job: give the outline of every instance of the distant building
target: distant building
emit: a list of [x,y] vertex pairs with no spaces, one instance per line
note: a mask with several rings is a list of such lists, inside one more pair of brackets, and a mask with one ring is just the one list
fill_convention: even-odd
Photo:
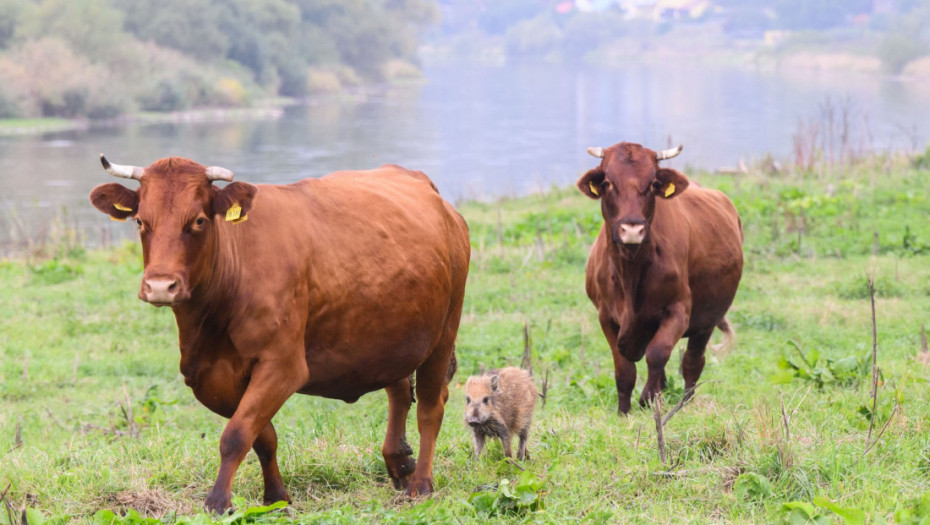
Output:
[[880,13],[894,13],[898,11],[897,0],[872,0],[872,12],[877,14]]
[[655,3],[653,10],[653,19],[658,20],[687,19],[699,18],[710,11],[715,6],[708,0],[660,0]]
[[655,8],[657,4],[657,0],[618,0],[617,3],[627,19],[650,19],[654,17]]

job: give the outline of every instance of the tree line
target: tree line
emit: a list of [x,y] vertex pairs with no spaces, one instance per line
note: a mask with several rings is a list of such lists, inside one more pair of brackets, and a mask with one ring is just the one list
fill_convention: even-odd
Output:
[[487,53],[486,48],[495,46],[510,58],[527,57],[554,60],[591,60],[599,62],[613,55],[625,56],[633,51],[644,51],[671,43],[691,50],[697,45],[714,45],[727,49],[734,41],[761,42],[769,30],[792,36],[781,47],[818,44],[843,46],[876,55],[890,72],[897,74],[909,61],[930,54],[930,0],[720,0],[711,0],[706,8],[688,13],[659,11],[658,16],[645,16],[654,6],[647,3],[618,0],[577,1],[563,0],[438,0],[443,18],[429,36],[434,43],[460,55]]
[[0,0],[0,118],[52,116],[67,117],[111,118],[130,111],[173,111],[198,106],[241,106],[264,96],[304,97],[317,89],[338,87],[350,83],[382,80],[392,72],[391,63],[406,64],[409,71],[421,33],[438,19],[438,8],[429,0]]

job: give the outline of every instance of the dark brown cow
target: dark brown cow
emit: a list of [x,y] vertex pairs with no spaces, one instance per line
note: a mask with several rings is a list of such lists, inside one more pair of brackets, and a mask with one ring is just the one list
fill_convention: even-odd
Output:
[[636,376],[635,362],[645,356],[648,367],[648,376],[640,398],[641,406],[660,394],[666,385],[665,366],[676,343],[683,337],[689,337],[681,365],[686,390],[694,387],[704,367],[704,350],[716,326],[724,332],[724,346],[732,343],[733,331],[725,317],[735,295],[742,272],[742,230],[738,212],[722,192],[699,187],[676,170],[659,167],[658,162],[678,154],[682,147],[657,153],[638,144],[620,143],[608,148],[589,148],[589,154],[602,159],[600,166],[585,173],[576,184],[582,193],[593,199],[600,199],[604,223],[590,253],[586,269],[586,292],[598,310],[600,324],[610,346],[614,360],[619,413],[628,413]]
[[[101,161],[110,174],[140,180],[136,191],[115,183],[99,185],[89,196],[94,206],[115,219],[133,218],[139,226],[145,268],[138,297],[154,305],[172,307],[179,331],[180,370],[197,399],[212,411],[230,419],[221,437],[219,473],[204,507],[221,512],[229,507],[234,473],[252,447],[262,464],[265,502],[289,500],[276,463],[277,436],[271,419],[294,392],[353,402],[366,393],[384,388],[388,394],[389,418],[382,451],[393,485],[412,495],[431,493],[433,457],[455,361],[453,345],[459,325],[471,247],[465,222],[423,173],[389,165],[370,171],[347,171],[283,186],[233,182],[221,189],[211,183],[215,180],[232,181],[232,172],[176,157],[163,159],[146,168],[112,165],[101,155]],[[405,439],[405,422],[413,397],[411,379],[414,372],[421,448],[416,462]]]

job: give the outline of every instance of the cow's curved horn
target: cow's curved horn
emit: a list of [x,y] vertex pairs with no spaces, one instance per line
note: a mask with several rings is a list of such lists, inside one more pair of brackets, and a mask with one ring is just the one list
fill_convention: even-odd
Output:
[[603,158],[604,156],[604,148],[600,147],[589,147],[586,151],[592,156],[598,158]]
[[666,160],[674,157],[678,155],[683,149],[683,145],[679,145],[677,148],[673,148],[660,151],[656,153],[656,157],[657,161]]
[[206,174],[208,179],[212,181],[217,181],[217,180],[229,182],[233,181],[233,173],[228,169],[216,166],[213,166],[206,168]]
[[110,174],[119,177],[140,180],[144,173],[144,169],[140,167],[114,164],[112,163],[101,153],[99,158],[104,169]]

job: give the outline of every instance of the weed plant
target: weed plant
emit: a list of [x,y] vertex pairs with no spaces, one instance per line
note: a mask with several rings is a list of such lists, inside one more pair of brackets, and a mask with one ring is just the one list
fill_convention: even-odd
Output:
[[[258,460],[250,453],[234,480],[237,514],[212,518],[199,510],[218,468],[218,443],[225,421],[196,402],[178,372],[177,334],[171,310],[153,308],[135,299],[142,266],[137,242],[99,251],[60,251],[50,260],[0,261],[0,523],[19,522],[24,508],[31,522],[199,523],[299,522],[304,523],[567,523],[769,523],[774,522],[917,523],[930,517],[930,356],[921,350],[920,326],[930,324],[930,254],[913,248],[930,244],[930,193],[924,190],[928,173],[904,161],[875,157],[835,172],[726,176],[690,172],[692,180],[730,194],[741,214],[745,235],[746,271],[730,315],[739,341],[727,356],[710,352],[698,392],[663,428],[668,463],[660,461],[652,412],[635,408],[629,416],[617,416],[612,359],[584,290],[584,262],[601,222],[599,205],[570,188],[488,204],[466,203],[459,207],[471,227],[473,257],[457,350],[459,362],[435,456],[435,495],[422,501],[404,502],[392,488],[380,454],[388,410],[384,393],[372,393],[353,404],[306,396],[291,397],[274,420],[281,440],[278,458],[293,505],[283,511],[261,506],[262,482]],[[530,325],[537,383],[549,372],[546,406],[538,408],[528,443],[532,459],[518,464],[506,459],[496,443],[475,460],[463,415],[465,379],[485,368],[521,364],[524,322]],[[876,281],[878,392],[873,411],[871,393],[871,318],[867,281],[869,273]],[[681,382],[673,362],[665,407],[681,398]],[[408,437],[417,448],[416,419],[410,415]]]

